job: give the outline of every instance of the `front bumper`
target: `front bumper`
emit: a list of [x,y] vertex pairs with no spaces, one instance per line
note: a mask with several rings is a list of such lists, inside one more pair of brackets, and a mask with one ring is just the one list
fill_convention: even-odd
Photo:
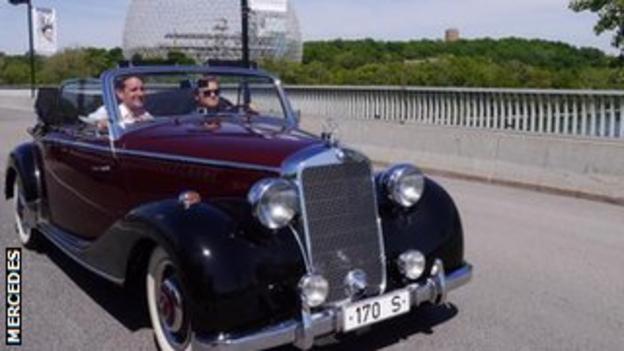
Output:
[[[319,312],[309,313],[303,310],[301,319],[291,320],[265,328],[254,333],[242,335],[228,335],[222,334],[217,338],[208,340],[196,335],[192,338],[192,350],[242,351],[247,350],[259,350],[292,344],[303,350],[311,349],[316,338],[340,333],[342,329],[341,308],[330,308]],[[445,273],[441,260],[436,260],[429,277],[426,281],[420,284],[412,284],[406,287],[410,293],[411,307],[413,308],[425,303],[441,304],[445,301],[447,293],[469,282],[472,276],[472,267],[469,263],[448,274]]]

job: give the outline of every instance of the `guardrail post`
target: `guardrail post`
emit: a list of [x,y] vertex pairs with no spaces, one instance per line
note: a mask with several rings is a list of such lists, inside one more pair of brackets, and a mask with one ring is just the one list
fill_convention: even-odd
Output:
[[588,102],[586,97],[582,97],[581,102],[581,134],[586,137],[588,132],[587,123],[589,117],[588,114]]
[[514,130],[519,131],[520,129],[520,121],[521,115],[520,110],[521,112],[520,106],[521,108],[520,101],[520,95],[518,94],[514,94],[513,97],[515,105],[514,112],[514,127],[513,125]]
[[600,118],[599,119],[600,123],[599,128],[599,136],[603,136],[602,137],[606,136],[606,103],[605,99],[601,97],[600,99],[599,97],[600,114]]
[[561,98],[558,94],[555,99],[555,103],[554,118],[555,118],[554,123],[554,133],[558,134],[561,133],[561,127],[560,129],[561,123]]
[[547,102],[546,103],[546,133],[553,133],[552,126],[553,128],[553,96],[549,94],[546,98]]
[[564,135],[568,135],[570,133],[569,128],[570,117],[569,102],[569,97],[565,96],[567,97],[564,97],[564,112],[563,129],[563,133]]
[[528,131],[528,103],[527,99],[528,99],[526,94],[522,94],[521,96],[520,94],[522,101],[522,115],[521,128],[520,125],[518,130],[527,131]]
[[432,93],[433,111],[433,123],[437,125],[440,124],[440,118],[441,102],[439,98],[439,94],[435,92]]
[[457,93],[458,113],[458,120],[456,126],[461,127],[465,126],[464,125],[464,117],[465,113],[464,100],[464,95],[461,91]]
[[447,93],[443,93],[439,96],[443,97],[441,98],[442,108],[442,119],[441,123],[444,125],[448,125],[450,121],[449,114],[450,113],[449,100]]
[[492,122],[493,124],[492,117],[490,101],[490,98],[487,94],[482,94],[484,110],[485,126],[485,128],[489,129],[492,128]]
[[611,138],[615,138],[616,127],[615,122],[616,122],[615,115],[615,98],[611,96],[610,101],[610,114],[609,133],[609,137]]
[[537,130],[538,106],[538,96],[536,95],[530,95],[531,107],[531,124],[530,131],[532,132],[536,132]]
[[545,116],[544,109],[544,100],[542,96],[540,95],[541,96],[537,96],[537,102],[539,111],[538,118],[538,122],[537,131],[540,133],[544,133],[544,120]]
[[619,137],[623,139],[624,139],[624,98],[620,98],[619,117]]
[[468,95],[470,102],[470,111],[468,116],[469,120],[469,126],[475,128],[478,124],[478,103],[476,97],[476,93],[474,94],[470,94]]
[[[504,106],[506,97],[505,94],[497,93],[490,96],[491,104],[492,128],[495,129],[501,129],[501,112],[505,110],[499,107]],[[504,115],[503,118],[504,121]]]
[[433,93],[427,91],[426,96],[426,102],[427,110],[426,123],[431,124],[435,123],[434,122],[434,116],[433,118],[434,110]]
[[598,123],[597,118],[597,113],[596,98],[597,97],[593,96],[591,97],[590,108],[591,117],[590,122],[590,135],[592,136],[596,136],[597,124]]
[[462,94],[461,92],[457,92],[455,93],[456,111],[456,119],[454,125],[458,127],[461,126],[462,120]]
[[577,96],[573,96],[572,99],[572,129],[571,134],[574,135],[578,135],[578,127],[579,129],[578,120],[578,105],[579,97]]

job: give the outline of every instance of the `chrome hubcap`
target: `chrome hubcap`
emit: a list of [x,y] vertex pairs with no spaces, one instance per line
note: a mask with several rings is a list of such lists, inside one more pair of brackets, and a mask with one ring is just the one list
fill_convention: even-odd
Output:
[[161,323],[169,332],[176,333],[180,332],[183,326],[183,312],[182,297],[176,282],[170,277],[162,281],[158,299],[158,307]]

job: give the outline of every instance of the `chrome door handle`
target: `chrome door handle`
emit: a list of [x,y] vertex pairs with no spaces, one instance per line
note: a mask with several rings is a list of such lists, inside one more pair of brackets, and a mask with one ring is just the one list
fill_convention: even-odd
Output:
[[111,166],[109,165],[103,165],[99,166],[92,166],[91,169],[94,172],[102,173],[111,171]]

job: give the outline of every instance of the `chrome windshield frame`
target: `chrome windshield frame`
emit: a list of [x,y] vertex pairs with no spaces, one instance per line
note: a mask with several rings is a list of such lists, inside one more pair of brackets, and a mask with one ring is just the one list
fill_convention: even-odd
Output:
[[277,92],[285,115],[288,129],[297,128],[298,122],[291,105],[283,88],[280,80],[265,71],[257,69],[250,69],[235,67],[188,66],[138,66],[119,68],[108,70],[102,73],[100,77],[102,86],[102,98],[107,112],[109,125],[109,135],[111,146],[122,137],[125,131],[118,122],[120,119],[117,98],[115,92],[115,82],[118,77],[132,75],[169,74],[186,74],[223,75],[238,75],[243,76],[265,78],[271,81]]

